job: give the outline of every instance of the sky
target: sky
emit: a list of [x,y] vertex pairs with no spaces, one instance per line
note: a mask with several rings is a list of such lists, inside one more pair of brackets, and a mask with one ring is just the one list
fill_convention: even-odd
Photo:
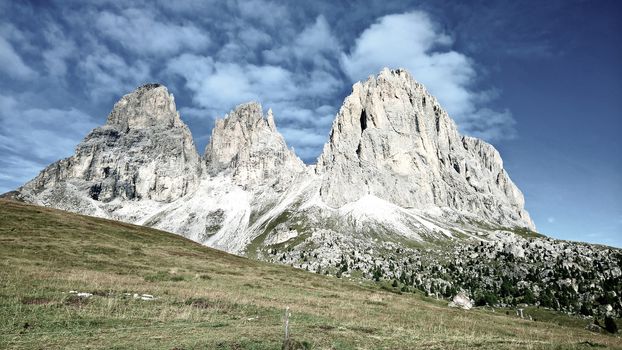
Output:
[[328,137],[332,121],[353,83],[379,72],[384,67],[405,68],[434,94],[458,125],[462,133],[486,139],[501,152],[506,170],[525,195],[526,205],[539,231],[555,238],[593,242],[622,247],[622,46],[618,40],[622,29],[622,3],[618,1],[376,1],[278,1],[274,0],[186,1],[20,1],[0,0],[0,193],[17,188],[50,163],[71,155],[82,138],[93,128],[103,124],[115,101],[146,82],[163,82],[174,95],[182,119],[189,125],[199,152],[203,153],[216,118],[221,118],[241,102],[256,101],[273,110],[278,129],[305,163],[314,163]]

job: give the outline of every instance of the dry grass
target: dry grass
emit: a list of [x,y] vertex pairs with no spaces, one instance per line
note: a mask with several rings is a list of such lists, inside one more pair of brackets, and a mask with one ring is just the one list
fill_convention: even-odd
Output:
[[[292,308],[291,333],[300,346],[315,349],[584,349],[595,347],[622,348],[620,338],[587,332],[572,319],[563,326],[552,323],[527,321],[484,310],[462,311],[448,308],[444,302],[426,298],[418,294],[398,294],[383,290],[377,284],[343,280],[237,257],[199,245],[180,237],[155,230],[1,200],[0,209],[0,347],[22,349],[42,348],[171,349],[277,349],[281,347],[283,330],[282,317],[285,306]],[[134,299],[133,294],[153,294],[158,299],[151,301]],[[70,290],[93,293],[89,299],[78,299]]]

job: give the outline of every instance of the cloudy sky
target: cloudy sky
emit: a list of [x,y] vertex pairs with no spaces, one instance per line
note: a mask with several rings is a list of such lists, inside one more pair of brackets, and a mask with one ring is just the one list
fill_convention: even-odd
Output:
[[255,99],[274,111],[277,126],[300,157],[313,164],[327,138],[332,120],[353,82],[378,72],[383,67],[405,67],[436,96],[465,133],[483,138],[498,147],[511,176],[525,194],[528,209],[540,231],[555,237],[603,243],[622,247],[622,46],[618,41],[622,28],[622,6],[619,1],[474,1],[445,4],[435,1],[289,1],[252,0],[248,1],[20,1],[0,0],[0,193],[13,189],[36,175],[45,165],[72,154],[75,146],[93,127],[103,124],[114,102],[144,82],[163,82],[175,96],[182,118],[190,126],[201,154],[206,144],[215,118],[223,116],[237,104]]

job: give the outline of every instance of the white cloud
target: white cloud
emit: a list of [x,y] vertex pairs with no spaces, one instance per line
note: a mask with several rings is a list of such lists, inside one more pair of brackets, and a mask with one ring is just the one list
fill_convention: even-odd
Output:
[[[326,139],[337,108],[326,103],[333,103],[334,97],[343,87],[338,64],[338,58],[341,51],[339,43],[323,15],[317,18],[297,32],[291,28],[277,31],[265,29],[272,23],[260,20],[260,26],[248,31],[242,26],[234,26],[226,33],[229,39],[214,56],[185,53],[168,61],[166,71],[172,75],[182,77],[187,88],[193,92],[193,101],[204,113],[213,117],[221,117],[240,103],[257,100],[266,108],[273,109],[278,128],[282,131],[289,144],[295,147],[300,156],[309,161],[316,157]],[[269,41],[275,42],[274,49],[263,51],[259,58],[254,53]],[[243,16],[254,18],[257,14],[248,13],[245,5],[241,5]],[[265,36],[268,31],[273,36],[269,39]]]
[[328,138],[328,135],[319,134],[315,128],[287,127],[280,127],[277,125],[279,131],[294,149],[298,157],[299,157],[304,161],[308,163],[314,163],[318,155],[318,150],[321,150]]
[[13,97],[0,95],[0,148],[13,151],[18,154],[29,154],[38,159],[50,159],[70,154],[79,140],[95,126],[88,114],[74,108],[64,109],[51,108],[47,109],[37,108],[20,108],[23,104]]
[[340,45],[337,39],[333,34],[324,16],[318,16],[314,22],[306,27],[289,42],[282,46],[272,49],[263,51],[263,56],[269,63],[311,63],[316,69],[333,70],[336,69],[330,59],[338,57],[340,50]]
[[318,96],[333,92],[339,87],[338,81],[332,76],[321,71],[312,71],[306,76],[302,74],[296,75],[292,72],[280,66],[274,65],[265,65],[243,64],[216,61],[212,58],[190,54],[184,54],[169,61],[167,68],[169,72],[184,78],[188,88],[194,92],[194,101],[203,108],[207,108],[222,112],[227,111],[239,104],[251,101],[259,101],[265,103],[270,107],[275,104],[299,101],[299,97]]
[[211,109],[221,112],[231,109],[238,104],[254,100],[277,100],[285,98],[295,93],[291,84],[291,73],[279,66],[259,66],[251,64],[240,64],[214,61],[211,57],[206,57],[190,54],[184,54],[170,61],[167,66],[169,72],[181,76],[185,79],[187,87],[194,92],[194,101],[202,107]]
[[36,72],[25,63],[20,55],[16,51],[12,44],[2,36],[0,36],[0,72],[1,72],[13,78],[23,80],[32,79],[37,76]]
[[83,75],[84,82],[88,85],[89,93],[94,99],[112,95],[116,96],[128,93],[147,80],[150,75],[150,68],[146,63],[139,60],[129,64],[120,56],[110,52],[106,47],[98,46],[78,64],[78,68]]
[[251,101],[258,101],[266,108],[273,109],[278,128],[283,134],[289,145],[294,147],[298,155],[307,161],[314,161],[326,140],[330,126],[336,113],[336,108],[325,104],[316,107],[312,104],[319,99],[324,98],[335,93],[340,86],[339,81],[333,75],[320,71],[313,71],[306,74],[296,74],[280,66],[268,65],[239,64],[215,61],[210,57],[205,57],[189,54],[185,54],[170,61],[167,69],[170,73],[183,77],[187,88],[193,91],[193,100],[202,109],[189,111],[191,117],[199,115],[215,117],[222,117],[229,111],[239,104]]
[[180,109],[179,107],[179,112],[183,120],[184,119],[199,119],[197,120],[204,119],[211,116],[209,114],[209,110],[203,108],[185,107],[181,107]]
[[68,69],[67,61],[77,52],[77,47],[74,41],[66,37],[60,28],[57,25],[51,24],[44,33],[45,38],[48,43],[49,48],[43,51],[42,55],[45,67],[50,75],[58,77],[65,77]]
[[3,155],[0,160],[0,168],[4,169],[3,174],[7,183],[17,186],[25,180],[33,177],[44,167],[56,160],[71,155],[76,145],[95,125],[88,114],[74,108],[64,109],[51,108],[47,109],[37,108],[23,108],[24,101],[19,101],[15,97],[0,95],[0,151]]
[[2,172],[0,175],[0,194],[14,190],[25,183],[25,181],[34,177],[42,170],[43,166],[41,163],[26,159],[23,155],[13,154],[4,154],[0,162],[0,167],[2,168]]
[[305,28],[297,37],[294,48],[295,52],[298,57],[304,57],[310,54],[314,54],[320,52],[334,52],[340,49],[339,42],[333,34],[329,25],[324,16],[318,16],[313,24]]
[[258,46],[269,44],[272,40],[272,37],[270,35],[263,31],[253,27],[245,27],[240,30],[238,35],[239,39],[249,48],[254,48]]
[[278,25],[282,26],[289,18],[289,13],[287,8],[271,1],[255,0],[243,0],[238,2],[238,9],[243,19],[248,19],[255,20],[262,24],[270,27],[274,27]]
[[278,130],[286,137],[291,140],[297,140],[296,145],[298,147],[314,147],[323,146],[327,139],[327,135],[318,135],[314,129],[295,128],[283,127]]
[[[279,120],[288,126],[286,127],[303,129],[307,132],[312,133],[321,138],[326,138],[328,134],[327,130],[333,122],[336,112],[336,108],[328,105],[323,105],[316,108],[310,107],[302,107],[294,101],[284,101],[270,106],[275,110],[279,112]],[[293,140],[299,141],[295,138],[292,138]]]
[[483,100],[489,93],[475,90],[472,86],[476,78],[475,62],[463,54],[450,49],[452,38],[447,34],[424,12],[415,11],[402,14],[395,14],[382,17],[360,34],[350,52],[341,55],[341,65],[352,81],[361,80],[385,67],[395,68],[402,67],[408,69],[416,80],[422,82],[431,93],[435,95],[461,128],[463,132],[490,140],[505,138],[513,135],[514,121],[509,111],[498,112],[480,107]]
[[[187,16],[190,15],[195,15],[199,13],[203,15],[219,16],[223,11],[227,10],[230,4],[226,1],[218,0],[184,0],[180,1],[162,0],[150,0],[148,4],[155,3],[162,7],[168,12],[169,11],[176,13],[180,13]],[[101,2],[101,0],[97,0],[97,2]]]
[[[342,59],[342,64],[345,71],[353,80],[361,80],[372,74],[376,73],[386,66],[395,67],[402,65],[407,65],[414,75],[426,74],[427,70],[432,69],[442,72],[451,66],[446,65],[448,60],[438,55],[433,57],[430,51],[435,48],[444,47],[451,44],[451,39],[446,34],[441,33],[425,12],[411,12],[409,13],[388,15],[380,18],[363,32],[356,40],[355,44],[349,55],[343,54]],[[467,75],[471,75],[473,70],[469,67],[454,67],[464,71],[460,74],[461,80]],[[454,55],[450,60],[466,61],[466,58],[459,54],[450,51],[445,54]],[[446,64],[437,65],[443,58]]]
[[154,13],[145,9],[124,9],[119,14],[106,11],[101,12],[95,21],[95,25],[102,34],[118,43],[128,50],[144,56],[151,55],[167,55],[174,54],[182,50],[195,51],[204,49],[210,44],[210,39],[206,32],[191,24],[181,24],[167,23],[157,19]]
[[514,120],[510,111],[506,109],[502,111],[495,111],[488,108],[479,108],[476,112],[463,114],[461,118],[457,120],[465,131],[470,135],[487,140],[492,140],[511,139],[517,136],[515,128],[516,121]]

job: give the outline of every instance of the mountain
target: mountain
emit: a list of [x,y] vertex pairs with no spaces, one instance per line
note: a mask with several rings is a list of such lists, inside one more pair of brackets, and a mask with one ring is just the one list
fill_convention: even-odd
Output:
[[492,146],[480,140],[460,135],[454,123],[431,95],[405,71],[384,69],[378,76],[354,85],[352,94],[347,97],[334,122],[329,141],[315,166],[307,166],[290,150],[277,130],[271,110],[265,115],[257,102],[240,105],[216,123],[202,160],[197,153],[189,130],[179,117],[172,95],[160,84],[148,84],[125,96],[115,105],[105,125],[94,130],[78,145],[75,155],[51,165],[17,191],[17,196],[25,201],[81,213],[152,226],[180,234],[199,242],[234,253],[257,255],[256,251],[297,238],[308,238],[319,231],[332,236],[363,238],[381,231],[394,238],[422,242],[437,238],[453,239],[456,232],[469,236],[482,224],[494,227],[524,227],[533,230],[534,226],[525,210],[523,196],[504,170],[500,156]]
[[117,101],[105,125],[92,131],[77,147],[75,155],[46,167],[37,177],[15,191],[11,196],[31,203],[158,228],[228,252],[326,274],[381,280],[386,279],[425,291],[429,295],[450,297],[462,288],[478,302],[508,305],[537,303],[570,313],[622,315],[622,302],[619,292],[622,288],[622,254],[617,249],[553,240],[539,234],[524,207],[524,198],[503,167],[502,159],[492,145],[478,139],[462,135],[435,98],[405,70],[385,70],[363,82],[356,83],[336,116],[328,140],[316,165],[305,165],[287,145],[277,129],[272,112],[255,103],[241,104],[216,123],[203,157],[198,155],[189,130],[177,113],[173,96],[160,84],[147,84]]
[[257,229],[252,227],[252,221],[261,213],[272,213],[274,207],[285,204],[284,199],[290,191],[294,191],[295,184],[310,175],[310,171],[286,144],[284,139],[276,129],[271,110],[264,116],[261,107],[258,103],[249,103],[237,107],[223,119],[217,121],[202,161],[202,176],[196,191],[164,207],[155,210],[139,223],[177,233],[204,244],[224,250],[240,254],[251,240]]
[[352,94],[347,97],[333,124],[330,137],[318,162],[318,173],[322,174],[321,199],[331,206],[340,207],[370,194],[404,208],[427,210],[447,209],[500,225],[535,228],[524,208],[524,200],[522,194],[512,182],[504,169],[500,155],[490,144],[474,138],[460,135],[455,124],[432,96],[404,70],[391,71],[386,69],[378,76],[354,85]]

